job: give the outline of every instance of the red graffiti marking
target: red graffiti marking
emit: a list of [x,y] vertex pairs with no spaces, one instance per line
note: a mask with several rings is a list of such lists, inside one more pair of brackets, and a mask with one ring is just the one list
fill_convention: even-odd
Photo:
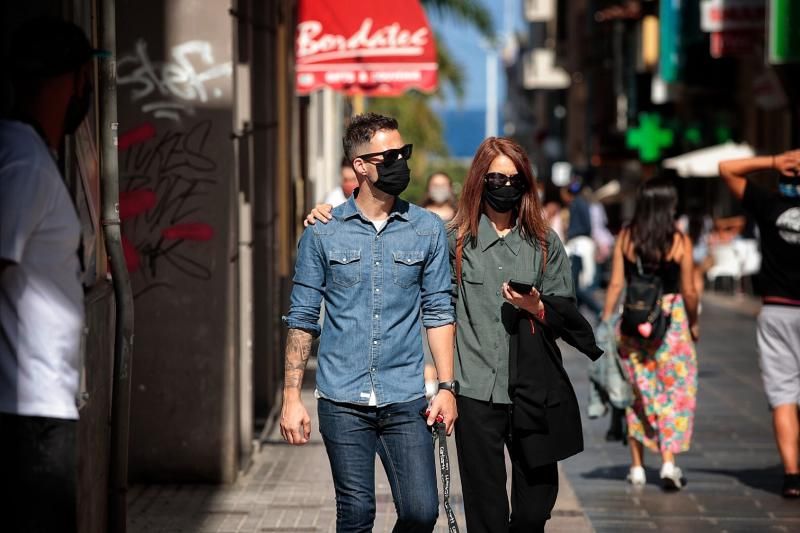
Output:
[[120,192],[119,199],[120,219],[125,220],[130,219],[152,209],[157,204],[157,198],[155,193],[149,189],[139,189],[141,190],[125,191]]
[[177,224],[163,229],[161,233],[163,238],[170,240],[208,241],[212,239],[214,234],[214,230],[209,224],[203,223],[186,223],[182,224]]
[[118,140],[118,151],[124,151],[133,146],[144,142],[156,136],[156,130],[153,124],[149,122],[146,122],[138,126],[121,134]]
[[125,260],[128,272],[133,273],[139,270],[141,261],[138,251],[128,238],[123,235],[121,239]]
[[212,262],[205,248],[215,237],[215,229],[209,224],[201,221],[205,211],[203,200],[217,183],[217,164],[210,154],[208,148],[212,124],[211,120],[203,120],[187,128],[169,128],[157,131],[152,123],[144,123],[122,135],[119,144],[123,191],[120,196],[120,217],[123,221],[123,229],[131,240],[124,244],[129,272],[138,271],[137,278],[142,286],[135,295],[135,298],[156,287],[171,286],[170,280],[174,273],[158,276],[159,265],[168,264],[170,268],[193,279],[208,280],[212,278]]

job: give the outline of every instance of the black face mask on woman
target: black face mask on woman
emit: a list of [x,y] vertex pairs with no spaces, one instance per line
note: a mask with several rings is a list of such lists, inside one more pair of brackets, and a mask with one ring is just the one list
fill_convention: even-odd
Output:
[[488,205],[497,212],[505,213],[517,207],[523,195],[523,191],[512,185],[505,185],[496,189],[485,188],[483,196]]

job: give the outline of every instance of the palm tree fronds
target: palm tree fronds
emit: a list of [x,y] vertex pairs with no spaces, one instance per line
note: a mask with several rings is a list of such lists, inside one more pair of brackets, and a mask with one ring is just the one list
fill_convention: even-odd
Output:
[[465,92],[465,76],[462,66],[455,60],[450,51],[445,45],[443,40],[435,35],[438,68],[439,84],[436,94],[441,97],[443,84],[448,85],[456,96],[459,101],[462,100]]
[[494,26],[490,12],[478,1],[474,0],[421,0],[422,6],[427,9],[431,9],[436,11],[440,14],[453,16],[473,26],[486,38],[490,40],[495,40],[495,35]]

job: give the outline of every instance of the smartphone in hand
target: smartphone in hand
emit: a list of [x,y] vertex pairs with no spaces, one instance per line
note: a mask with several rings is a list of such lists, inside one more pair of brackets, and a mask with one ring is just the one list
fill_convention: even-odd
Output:
[[513,279],[508,281],[509,287],[519,294],[526,295],[530,294],[533,288],[533,284],[518,281]]

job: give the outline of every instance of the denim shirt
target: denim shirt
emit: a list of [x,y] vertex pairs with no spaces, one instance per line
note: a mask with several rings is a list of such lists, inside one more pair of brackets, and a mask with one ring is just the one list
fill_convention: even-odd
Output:
[[[284,321],[289,328],[306,330],[321,336],[318,353],[317,390],[321,397],[334,401],[368,405],[371,390],[375,392],[378,406],[414,400],[424,395],[423,352],[420,320],[427,329],[454,323],[454,314],[450,294],[451,283],[446,232],[439,216],[398,198],[386,223],[380,231],[362,214],[352,196],[345,203],[333,209],[333,220],[308,227],[300,239],[289,312]],[[320,303],[325,300],[325,318],[321,329],[318,323]]]

